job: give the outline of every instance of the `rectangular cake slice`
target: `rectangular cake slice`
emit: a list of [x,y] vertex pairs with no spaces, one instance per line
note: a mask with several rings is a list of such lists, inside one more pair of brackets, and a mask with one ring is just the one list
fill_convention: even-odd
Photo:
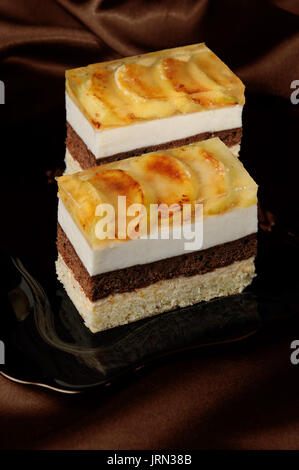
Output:
[[218,136],[237,154],[241,139],[242,127],[242,111],[245,100],[244,95],[244,86],[240,80],[205,44],[201,43],[117,60],[89,65],[85,67],[68,70],[66,74],[66,99],[67,139],[66,164],[68,173],[85,169],[101,164],[149,152],[176,147]]
[[[58,250],[57,273],[67,292],[87,326],[92,333],[216,297],[238,293],[250,284],[255,274],[254,259],[256,254],[257,232],[257,186],[239,160],[218,137],[204,141],[173,149],[150,153],[98,166],[78,173],[57,178],[59,190],[58,227]],[[157,206],[159,210],[155,225],[153,220]]]

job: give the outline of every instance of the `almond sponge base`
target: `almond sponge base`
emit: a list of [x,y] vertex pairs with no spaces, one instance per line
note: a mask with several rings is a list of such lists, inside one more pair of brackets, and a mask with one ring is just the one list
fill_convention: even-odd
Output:
[[64,174],[72,174],[83,170],[83,169],[77,160],[74,159],[68,149],[66,149],[65,158],[65,169]]
[[236,156],[239,157],[240,150],[241,146],[240,144],[236,144],[230,147],[229,148],[232,153]]
[[236,262],[226,267],[216,269],[208,273],[185,277],[178,277],[174,279],[160,281],[143,288],[137,289],[132,292],[111,295],[94,302],[90,301],[71,271],[65,263],[60,253],[56,265],[56,270],[58,278],[62,283],[68,295],[77,309],[87,327],[93,333],[105,330],[149,317],[181,307],[185,307],[215,298],[240,293],[251,283],[255,275],[254,257]]

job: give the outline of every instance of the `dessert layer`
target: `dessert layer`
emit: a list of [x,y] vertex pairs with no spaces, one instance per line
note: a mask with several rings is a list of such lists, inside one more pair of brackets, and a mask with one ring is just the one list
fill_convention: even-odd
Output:
[[81,167],[81,166],[77,160],[73,158],[71,154],[67,148],[66,149],[64,162],[65,164],[65,169],[63,175],[71,174],[76,173],[85,169],[86,168]]
[[[124,241],[113,240],[106,244],[105,248],[92,249],[66,209],[61,201],[59,201],[58,214],[58,221],[89,275],[92,276],[130,267],[136,265],[143,265],[157,261],[186,254],[186,238],[176,239],[173,238],[171,229],[169,239],[140,239]],[[247,208],[242,208],[219,215],[206,217],[203,221],[202,244],[199,251],[218,245],[237,240],[257,232],[257,206],[254,205]],[[197,248],[188,251],[193,253],[199,249]],[[192,231],[196,230],[192,225]]]
[[244,86],[241,81],[205,44],[201,43],[193,45],[160,51],[147,54],[94,64],[72,70],[66,71],[66,88],[69,95],[95,129],[104,129],[125,126],[131,126],[142,121],[149,121],[172,116],[200,112],[212,109],[244,104]]
[[237,105],[191,113],[178,115],[166,118],[154,119],[149,121],[136,123],[129,126],[112,128],[113,129],[100,129],[94,128],[70,97],[66,93],[66,113],[67,121],[72,128],[85,144],[90,152],[96,159],[100,159],[137,149],[152,147],[165,143],[188,138],[191,136],[207,133],[214,134],[221,131],[233,129],[238,129],[242,127],[242,112],[243,106]]
[[79,163],[81,169],[85,169],[93,167],[101,163],[107,163],[124,159],[129,157],[138,156],[144,153],[153,152],[183,146],[215,137],[219,137],[228,147],[232,147],[235,145],[240,144],[242,135],[242,128],[231,129],[212,132],[204,132],[199,134],[191,135],[182,139],[178,139],[163,143],[146,147],[138,148],[133,148],[129,151],[124,152],[97,159],[95,157],[84,142],[74,130],[68,122],[67,125],[67,133],[66,146],[72,157],[74,159]]
[[89,300],[71,271],[64,262],[63,258],[59,254],[56,266],[58,278],[62,283],[68,295],[82,317],[86,326],[94,333],[132,322],[180,307],[186,307],[202,301],[207,301],[217,297],[241,293],[251,282],[255,275],[254,257],[205,273],[188,277],[183,276],[157,282],[146,287],[130,292],[108,296],[95,302]]
[[63,257],[64,261],[72,272],[74,277],[79,283],[85,294],[91,301],[95,301],[113,294],[132,291],[141,288],[165,279],[172,279],[181,276],[189,277],[198,274],[204,274],[215,269],[226,266],[235,262],[255,256],[257,248],[257,237],[255,233],[234,241],[214,246],[210,248],[165,259],[150,263],[139,265],[138,264],[124,269],[119,269],[94,276],[90,276],[77,254],[73,246],[60,226],[58,224],[57,246],[59,254]]
[[[183,147],[144,155],[106,164],[74,174],[57,178],[59,189],[59,196],[74,223],[78,228],[86,245],[103,252],[107,248],[112,252],[112,248],[119,247],[122,243],[124,250],[130,250],[132,230],[132,220],[136,220],[135,214],[138,214],[136,224],[146,230],[146,237],[158,232],[169,213],[161,213],[156,230],[152,229],[153,216],[151,217],[153,206],[175,207],[176,212],[181,218],[181,214],[188,206],[192,211],[189,224],[194,223],[195,204],[202,204],[204,219],[211,215],[227,216],[226,223],[233,223],[244,231],[250,226],[251,232],[243,233],[236,238],[253,232],[251,222],[256,223],[256,208],[252,208],[251,219],[239,223],[238,209],[245,209],[257,204],[257,185],[244,168],[242,164],[218,137]],[[102,219],[98,209],[107,204],[113,211],[117,223],[112,227],[114,240],[106,238],[100,239],[97,230]],[[77,250],[77,245],[69,232],[74,230],[60,218],[60,223]],[[118,215],[123,219],[126,240],[119,235],[118,229],[122,224],[118,222]],[[129,207],[140,207],[145,210],[137,210],[127,218],[126,213]],[[138,239],[140,248],[144,231],[135,233],[134,237]],[[120,211],[119,196],[125,198],[124,211]],[[210,222],[205,221],[204,226],[209,227],[211,223],[215,230],[217,222]],[[222,224],[216,228],[223,230]],[[169,215],[172,223],[172,214]]]

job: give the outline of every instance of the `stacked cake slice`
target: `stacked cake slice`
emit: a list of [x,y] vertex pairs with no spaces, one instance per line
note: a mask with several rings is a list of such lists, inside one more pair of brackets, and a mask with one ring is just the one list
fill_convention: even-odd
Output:
[[[87,326],[93,333],[174,309],[217,297],[241,292],[253,280],[255,269],[257,218],[257,186],[239,160],[218,137],[188,145],[102,164],[96,167],[58,178],[59,194],[58,227],[58,250],[57,273],[67,292]],[[157,223],[152,225],[152,207],[159,208]],[[201,242],[192,244],[191,234],[201,233]],[[108,122],[116,122],[114,114],[106,111]],[[178,231],[178,220],[190,232]],[[182,217],[186,206],[190,207],[189,218]],[[197,208],[201,208],[201,218],[197,219]],[[90,127],[89,121],[82,114],[81,118]],[[163,237],[164,230],[168,229],[168,237]],[[99,133],[93,142],[99,143]],[[171,207],[172,211],[165,212],[165,207]],[[163,225],[168,216],[169,226]],[[120,210],[120,206],[125,210],[125,216]],[[234,105],[229,108],[233,114]],[[205,46],[195,46],[201,50]],[[144,127],[150,122],[145,120]],[[213,77],[213,71],[208,75]]]
[[242,131],[242,110],[244,103],[244,86],[237,76],[204,44],[197,44],[91,65],[81,68],[73,69],[66,72],[66,96],[67,130],[66,172],[70,173],[105,163],[149,152],[176,147],[218,136],[237,154]]

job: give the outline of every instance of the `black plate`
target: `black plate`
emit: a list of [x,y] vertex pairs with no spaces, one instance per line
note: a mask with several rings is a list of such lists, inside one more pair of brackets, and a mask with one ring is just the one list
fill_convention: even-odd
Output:
[[5,270],[7,275],[1,289],[1,299],[2,311],[0,324],[1,338],[5,345],[5,365],[1,366],[2,374],[17,381],[48,387],[68,393],[75,393],[99,386],[106,386],[129,371],[134,371],[162,356],[186,349],[235,341],[247,337],[271,322],[288,318],[297,311],[299,292],[298,278],[292,275],[292,265],[295,271],[299,263],[299,246],[296,237],[284,231],[268,217],[262,226],[259,236],[259,252],[257,260],[257,276],[251,286],[242,294],[206,302],[93,335],[84,325],[75,308],[55,278],[54,258],[47,261],[48,273],[47,282],[42,286],[30,273],[30,266],[24,267],[20,259],[7,256]]
[[[260,185],[259,198],[264,206],[277,214],[277,220],[265,211],[261,215],[256,279],[245,293],[228,298],[220,299],[93,335],[84,326],[79,316],[56,279],[54,263],[57,255],[55,243],[57,216],[57,190],[54,178],[57,168],[63,167],[65,130],[65,113],[63,107],[18,124],[8,123],[6,117],[6,105],[0,109],[3,113],[1,137],[2,163],[0,178],[1,221],[0,246],[13,256],[2,255],[2,273],[6,274],[0,285],[1,293],[0,338],[5,344],[6,364],[0,367],[2,373],[17,381],[39,384],[66,392],[73,393],[109,384],[116,379],[164,356],[190,348],[215,344],[231,342],[246,337],[276,321],[283,322],[298,311],[299,281],[298,275],[299,255],[299,241],[293,233],[299,233],[298,216],[298,142],[296,138],[299,108],[278,98],[249,95],[243,115],[243,135],[241,159],[248,171]],[[65,91],[61,80],[61,97]]]

